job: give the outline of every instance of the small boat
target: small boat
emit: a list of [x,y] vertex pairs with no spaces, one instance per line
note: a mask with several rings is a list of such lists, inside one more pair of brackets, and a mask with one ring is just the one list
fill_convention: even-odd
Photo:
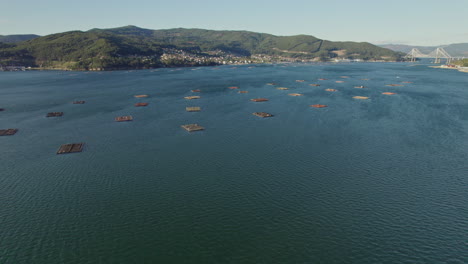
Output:
[[254,112],[253,115],[264,118],[267,117],[273,117],[273,115],[265,112]]
[[287,95],[291,96],[303,96],[303,94],[297,93],[291,93]]
[[186,107],[186,111],[189,112],[197,112],[201,111],[201,107]]
[[261,102],[270,101],[268,99],[264,98],[258,98],[254,99],[251,99],[251,101],[256,102]]
[[133,120],[133,117],[131,116],[119,116],[121,117],[116,117],[115,120],[116,122],[120,122],[131,121]]
[[204,127],[201,126],[197,124],[189,124],[185,125],[180,126],[189,132],[198,131],[204,130]]
[[11,129],[1,129],[0,132],[0,136],[8,136],[16,134],[16,131],[17,133],[18,129],[13,129],[9,128]]
[[201,97],[199,96],[188,96],[183,98],[186,98],[184,99],[190,100],[194,99],[198,99]]
[[388,95],[394,95],[397,93],[389,92],[384,92],[381,94]]
[[329,107],[327,105],[319,104],[316,104],[312,105],[309,106],[316,108],[320,108]]
[[335,89],[328,88],[330,89],[325,89],[325,91],[334,92],[338,91]]
[[354,86],[354,88],[365,88],[365,86],[361,86],[363,85],[359,86]]
[[320,86],[320,84],[308,84],[311,86]]
[[47,113],[46,117],[59,117],[63,115],[63,112],[49,112],[51,113]]

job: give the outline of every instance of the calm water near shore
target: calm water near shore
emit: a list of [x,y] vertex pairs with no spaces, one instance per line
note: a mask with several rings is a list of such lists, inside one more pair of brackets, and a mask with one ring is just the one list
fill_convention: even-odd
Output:
[[[17,135],[0,137],[0,263],[336,263],[468,263],[468,74],[406,63],[357,63],[353,64],[228,66],[216,67],[105,72],[62,72],[58,71],[0,72],[0,124],[0,129],[19,128]],[[56,156],[60,144],[85,142],[84,152]],[[205,131],[189,133],[179,126],[196,122],[205,127]],[[114,122],[114,117],[132,114],[134,122]],[[252,112],[269,112],[275,117],[261,119]],[[63,117],[45,118],[47,112],[64,112]],[[185,112],[186,106],[200,106],[201,112]],[[269,102],[255,103],[249,99],[267,97]],[[228,86],[237,86],[250,93],[240,94]],[[200,100],[185,100],[183,96],[200,95]],[[149,102],[148,107],[133,107],[136,102]],[[311,104],[326,104],[327,108],[311,108]],[[370,100],[356,100],[352,96],[367,96]],[[70,104],[76,100],[86,100],[84,105]],[[149,98],[133,98],[138,94],[148,94]],[[300,93],[304,96],[292,97],[288,93]],[[398,94],[385,96],[381,92],[393,92]],[[192,93],[191,89],[200,89],[201,93]],[[388,84],[403,84],[391,88]],[[326,92],[327,87],[338,92]],[[285,86],[290,90],[276,90]]]

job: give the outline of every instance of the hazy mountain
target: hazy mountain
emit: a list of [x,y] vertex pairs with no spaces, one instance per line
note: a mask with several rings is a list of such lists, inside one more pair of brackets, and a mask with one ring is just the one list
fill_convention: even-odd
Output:
[[0,42],[7,43],[15,43],[24,41],[40,37],[39,35],[30,34],[26,34],[24,35],[0,35]]
[[411,51],[411,49],[415,48],[419,49],[422,53],[426,53],[426,54],[431,52],[437,48],[440,47],[444,48],[451,56],[456,57],[468,57],[468,43],[457,43],[459,44],[455,44],[436,46],[416,46],[397,44],[386,44],[378,45],[378,46],[396,51],[401,52],[407,53]]

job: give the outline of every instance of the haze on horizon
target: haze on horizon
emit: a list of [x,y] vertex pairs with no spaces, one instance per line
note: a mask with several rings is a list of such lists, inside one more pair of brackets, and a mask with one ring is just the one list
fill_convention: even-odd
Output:
[[466,27],[467,21],[468,0],[453,0],[449,2],[430,0],[423,2],[396,0],[389,2],[366,0],[345,1],[341,0],[317,1],[294,0],[285,2],[279,2],[251,0],[226,1],[204,0],[195,1],[177,0],[170,2],[158,0],[141,0],[134,2],[116,0],[111,3],[86,0],[71,2],[53,0],[35,1],[31,0],[17,1],[0,0],[2,15],[0,19],[0,35],[21,34],[32,34],[45,35],[74,30],[88,30],[94,28],[111,28],[132,25],[149,29],[188,28],[198,28],[220,30],[243,30],[280,35],[292,35],[305,34],[333,41],[347,41],[370,42],[376,44],[399,44],[431,46],[455,43],[468,42],[468,31]]

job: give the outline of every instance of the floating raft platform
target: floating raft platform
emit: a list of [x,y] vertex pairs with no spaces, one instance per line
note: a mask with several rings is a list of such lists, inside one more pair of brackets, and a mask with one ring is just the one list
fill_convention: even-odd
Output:
[[354,99],[360,99],[364,100],[369,99],[369,97],[361,96],[353,96]]
[[57,152],[57,154],[64,154],[71,153],[82,152],[84,144],[85,143],[74,143],[70,144],[66,144],[61,146]]
[[282,90],[289,90],[289,88],[283,87],[279,87],[275,89]]
[[0,108],[0,111],[5,111],[5,109],[4,108]]
[[264,118],[267,117],[273,117],[273,115],[265,112],[254,112],[253,115]]
[[335,92],[338,90],[329,88],[327,89],[324,90],[326,91],[331,92]]
[[243,94],[248,93],[248,91],[238,91],[238,93]]
[[334,81],[337,83],[344,83],[344,81]]
[[389,92],[384,92],[381,94],[388,95],[394,95],[397,93]]
[[227,88],[231,89],[239,89],[239,87],[235,86],[232,86]]
[[320,84],[308,84],[311,86],[320,86]]
[[201,97],[199,96],[188,96],[183,98],[186,98],[184,99],[190,100],[194,99],[198,99]]
[[133,106],[138,107],[144,107],[148,105],[150,103],[145,103],[141,102],[143,103],[137,103]]
[[46,117],[58,117],[63,116],[63,112],[49,112],[51,113],[47,113]]
[[4,129],[0,130],[0,136],[10,136],[16,134],[16,132],[19,130],[17,129]]
[[267,83],[267,85],[277,85],[277,83]]
[[85,101],[74,101],[73,104],[85,104]]
[[414,82],[408,81],[404,81],[401,83],[408,83],[409,84]]
[[349,78],[349,76],[340,76],[340,78]]
[[324,78],[320,78],[317,80],[329,80],[325,78]]
[[185,125],[180,126],[189,132],[199,131],[204,130],[204,127],[201,126],[197,124],[189,124]]
[[291,96],[303,96],[303,94],[297,93],[291,93],[287,95]]
[[360,79],[366,81],[370,80],[371,79],[363,78],[365,79]]
[[389,85],[385,85],[388,86],[394,87],[397,86],[405,86],[401,84],[387,84]]
[[195,90],[191,90],[191,92],[201,92],[201,90],[199,89],[193,89]]
[[116,122],[120,122],[131,121],[133,120],[133,117],[131,116],[119,116],[121,117],[116,117],[115,120]]
[[327,105],[319,104],[316,104],[312,105],[309,106],[316,108],[320,108],[329,107]]
[[136,95],[133,97],[138,98],[145,98],[150,96],[147,95]]
[[305,82],[305,80],[296,80],[296,82]]
[[354,88],[367,88],[364,86],[354,86]]
[[201,107],[186,107],[186,111],[189,112],[197,112],[201,111]]
[[256,102],[261,102],[270,101],[268,99],[264,98],[254,98],[256,99],[251,99],[251,101]]

